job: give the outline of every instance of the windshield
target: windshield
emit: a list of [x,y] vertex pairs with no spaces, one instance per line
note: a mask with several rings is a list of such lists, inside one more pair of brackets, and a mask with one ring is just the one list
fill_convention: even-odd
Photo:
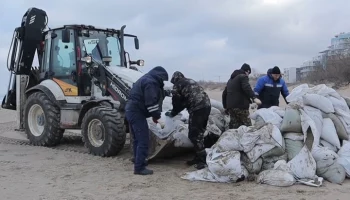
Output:
[[88,54],[92,55],[93,58],[102,62],[102,60],[98,47],[99,45],[101,52],[102,56],[108,56],[112,57],[112,62],[109,64],[112,66],[121,66],[120,51],[120,45],[119,40],[116,35],[114,36],[107,36],[105,33],[101,32],[94,31],[90,31],[90,36],[88,37],[81,37],[81,43],[83,44],[82,51],[85,52],[85,56]]

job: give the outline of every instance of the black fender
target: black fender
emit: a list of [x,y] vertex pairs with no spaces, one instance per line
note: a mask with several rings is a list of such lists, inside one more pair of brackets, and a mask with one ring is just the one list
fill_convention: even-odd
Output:
[[83,103],[82,107],[81,108],[78,121],[78,125],[81,126],[82,120],[84,117],[87,111],[92,108],[100,105],[101,102],[106,102],[110,104],[112,108],[114,108],[114,104],[108,99],[96,99],[92,100],[89,100]]
[[30,96],[33,93],[39,91],[43,92],[53,103],[59,107],[61,107],[59,101],[57,100],[56,99],[53,93],[46,87],[42,85],[37,85],[25,91],[26,97]]

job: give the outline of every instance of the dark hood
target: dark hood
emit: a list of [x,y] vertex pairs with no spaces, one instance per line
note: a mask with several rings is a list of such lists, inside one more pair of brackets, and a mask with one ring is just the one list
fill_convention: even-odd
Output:
[[180,80],[181,79],[185,78],[185,77],[181,72],[178,71],[174,72],[174,73],[171,79],[171,83],[174,84]]
[[235,70],[231,75],[230,79],[233,79],[237,76],[241,74],[245,74],[245,72],[243,70],[239,69],[240,70]]
[[160,66],[158,66],[150,70],[147,74],[148,74],[153,77],[157,79],[157,80],[161,82],[166,81],[168,81],[168,74],[166,70],[162,67]]

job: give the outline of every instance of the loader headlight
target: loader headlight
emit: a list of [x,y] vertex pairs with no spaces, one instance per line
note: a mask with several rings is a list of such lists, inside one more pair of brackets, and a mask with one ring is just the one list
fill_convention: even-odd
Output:
[[137,60],[137,65],[140,66],[144,66],[144,60]]
[[92,57],[90,56],[85,56],[87,57],[81,58],[82,61],[88,64],[90,64],[92,61]]

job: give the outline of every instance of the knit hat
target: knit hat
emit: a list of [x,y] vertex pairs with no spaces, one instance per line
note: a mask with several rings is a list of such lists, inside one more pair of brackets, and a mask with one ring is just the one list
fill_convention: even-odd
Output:
[[242,70],[249,73],[250,75],[251,71],[251,68],[249,64],[244,63],[241,68],[241,70]]
[[281,72],[279,68],[279,67],[276,66],[272,69],[271,74],[281,74]]

